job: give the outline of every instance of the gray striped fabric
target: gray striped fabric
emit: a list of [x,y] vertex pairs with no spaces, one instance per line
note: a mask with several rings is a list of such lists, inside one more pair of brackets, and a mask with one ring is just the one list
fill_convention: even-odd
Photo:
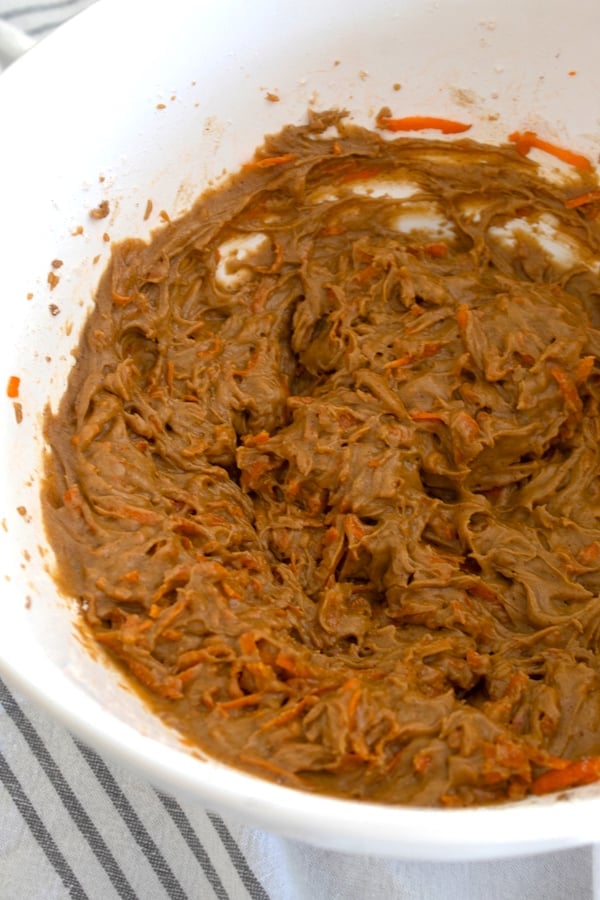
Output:
[[50,0],[50,2],[42,2],[18,0],[0,0],[0,17],[36,38],[42,37],[64,22],[70,17],[91,5],[90,0]]
[[[436,864],[407,863],[329,852],[284,839],[223,818],[217,811],[206,811],[163,794],[133,774],[109,763],[0,682],[0,900],[63,900],[68,897],[95,900],[191,900],[213,898],[227,900],[437,900],[600,900],[599,849],[586,848],[515,860],[491,862]],[[56,0],[49,2],[0,0],[0,18],[38,38],[90,4],[90,0]]]
[[[50,722],[20,699],[0,679],[0,899],[59,898],[169,898],[173,900],[200,897],[269,899],[268,894],[248,861],[244,848],[248,841],[245,828],[225,823],[219,815],[192,807],[185,810],[176,800],[159,792],[145,782],[108,764],[94,750],[77,740],[57,724]],[[253,840],[270,842],[269,836],[248,831]]]
[[594,850],[587,848],[510,861],[439,864],[406,863],[320,850],[254,829],[163,794],[133,774],[107,761],[14,693],[0,679],[0,900],[60,900],[64,898],[178,900],[204,898],[242,900],[386,900],[393,898],[427,900],[594,900]]

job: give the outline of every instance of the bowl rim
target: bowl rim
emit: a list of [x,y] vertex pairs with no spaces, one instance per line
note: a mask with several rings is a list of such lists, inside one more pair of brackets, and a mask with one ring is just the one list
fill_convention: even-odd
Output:
[[[119,760],[174,793],[241,816],[257,825],[294,837],[341,849],[359,849],[367,833],[369,846],[378,843],[380,854],[428,859],[451,859],[524,854],[558,845],[578,845],[600,838],[600,825],[593,827],[600,808],[600,796],[582,788],[560,796],[497,806],[462,809],[447,809],[388,806],[313,794],[278,785],[212,761],[204,771],[189,764],[192,757],[138,733],[105,710],[69,707],[54,690],[58,684],[67,685],[66,676],[59,672],[55,682],[40,683],[19,669],[9,657],[0,658],[0,669],[8,682],[72,731],[111,758]],[[38,62],[66,53],[73,42],[92,40],[99,23],[117,15],[135,16],[144,5],[134,0],[103,0],[80,13],[41,42],[1,75],[0,93],[33,76]],[[179,10],[195,5],[184,0],[173,0]],[[156,10],[146,10],[146,15],[160,16]]]

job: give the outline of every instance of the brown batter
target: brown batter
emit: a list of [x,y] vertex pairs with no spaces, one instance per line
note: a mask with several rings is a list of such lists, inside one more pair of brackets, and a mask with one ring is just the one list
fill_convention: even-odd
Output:
[[[101,284],[60,412],[47,420],[51,450],[45,499],[47,523],[64,586],[77,597],[90,632],[146,689],[159,713],[205,750],[238,766],[298,788],[391,803],[463,805],[496,802],[600,777],[600,653],[599,306],[597,202],[568,209],[564,200],[587,187],[582,180],[552,186],[514,148],[400,138],[389,142],[328,112],[268,139],[253,163],[146,244],[131,240],[118,247]],[[562,258],[544,248],[558,239]]]

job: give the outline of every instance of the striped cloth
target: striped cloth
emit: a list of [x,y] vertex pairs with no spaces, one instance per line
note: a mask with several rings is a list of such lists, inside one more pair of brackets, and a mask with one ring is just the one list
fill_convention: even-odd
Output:
[[441,900],[594,900],[594,850],[587,848],[506,861],[436,864],[407,863],[321,850],[260,831],[165,795],[132,773],[110,763],[14,693],[0,679],[0,900],[62,900],[66,898],[169,900],[216,898],[228,900]]
[[254,900],[268,900],[269,895],[249,865],[239,840],[219,815],[193,808],[186,811],[172,798],[106,763],[95,751],[31,710],[0,681],[0,811],[0,898],[52,900],[65,897],[133,900],[137,898],[166,897],[181,900],[191,897],[250,897]]
[[48,0],[40,2],[21,0],[0,0],[0,18],[23,30],[36,39],[44,36],[71,17],[91,5],[91,0]]
[[[590,847],[514,860],[440,864],[409,863],[326,851],[260,831],[162,793],[132,773],[104,760],[95,750],[78,740],[0,680],[0,900],[118,900],[197,900],[216,897],[221,900],[449,900],[600,900],[600,849]],[[0,18],[38,39],[90,4],[90,0],[51,0],[47,2],[0,0]]]

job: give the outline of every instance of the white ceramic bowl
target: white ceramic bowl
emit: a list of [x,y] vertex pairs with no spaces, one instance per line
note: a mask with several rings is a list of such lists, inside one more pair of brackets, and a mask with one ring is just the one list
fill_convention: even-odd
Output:
[[[501,141],[515,128],[532,128],[597,160],[600,140],[597,98],[600,90],[599,0],[404,0],[302,0],[224,0],[220,3],[173,0],[167,5],[106,0],[64,26],[0,77],[0,387],[0,558],[1,576],[0,672],[99,750],[116,757],[170,791],[285,834],[335,848],[417,859],[459,859],[520,854],[600,840],[600,787],[572,790],[563,800],[552,797],[492,809],[434,810],[384,807],[319,797],[277,786],[189,754],[102,662],[90,656],[74,632],[74,611],[57,592],[49,571],[52,561],[40,518],[40,460],[43,449],[42,410],[61,397],[79,332],[110,249],[105,237],[147,236],[160,222],[158,212],[181,213],[207,184],[248,158],[265,133],[305,118],[307,107],[346,106],[358,123],[371,124],[381,105],[390,105],[396,115],[429,114],[470,120],[475,139]],[[22,421],[18,423],[6,386],[11,375],[19,377]],[[107,198],[110,217],[94,222],[88,211]],[[54,259],[63,260],[53,291],[47,280]],[[264,99],[267,90],[279,94],[278,104]],[[153,200],[153,215],[144,220],[147,199]]]

